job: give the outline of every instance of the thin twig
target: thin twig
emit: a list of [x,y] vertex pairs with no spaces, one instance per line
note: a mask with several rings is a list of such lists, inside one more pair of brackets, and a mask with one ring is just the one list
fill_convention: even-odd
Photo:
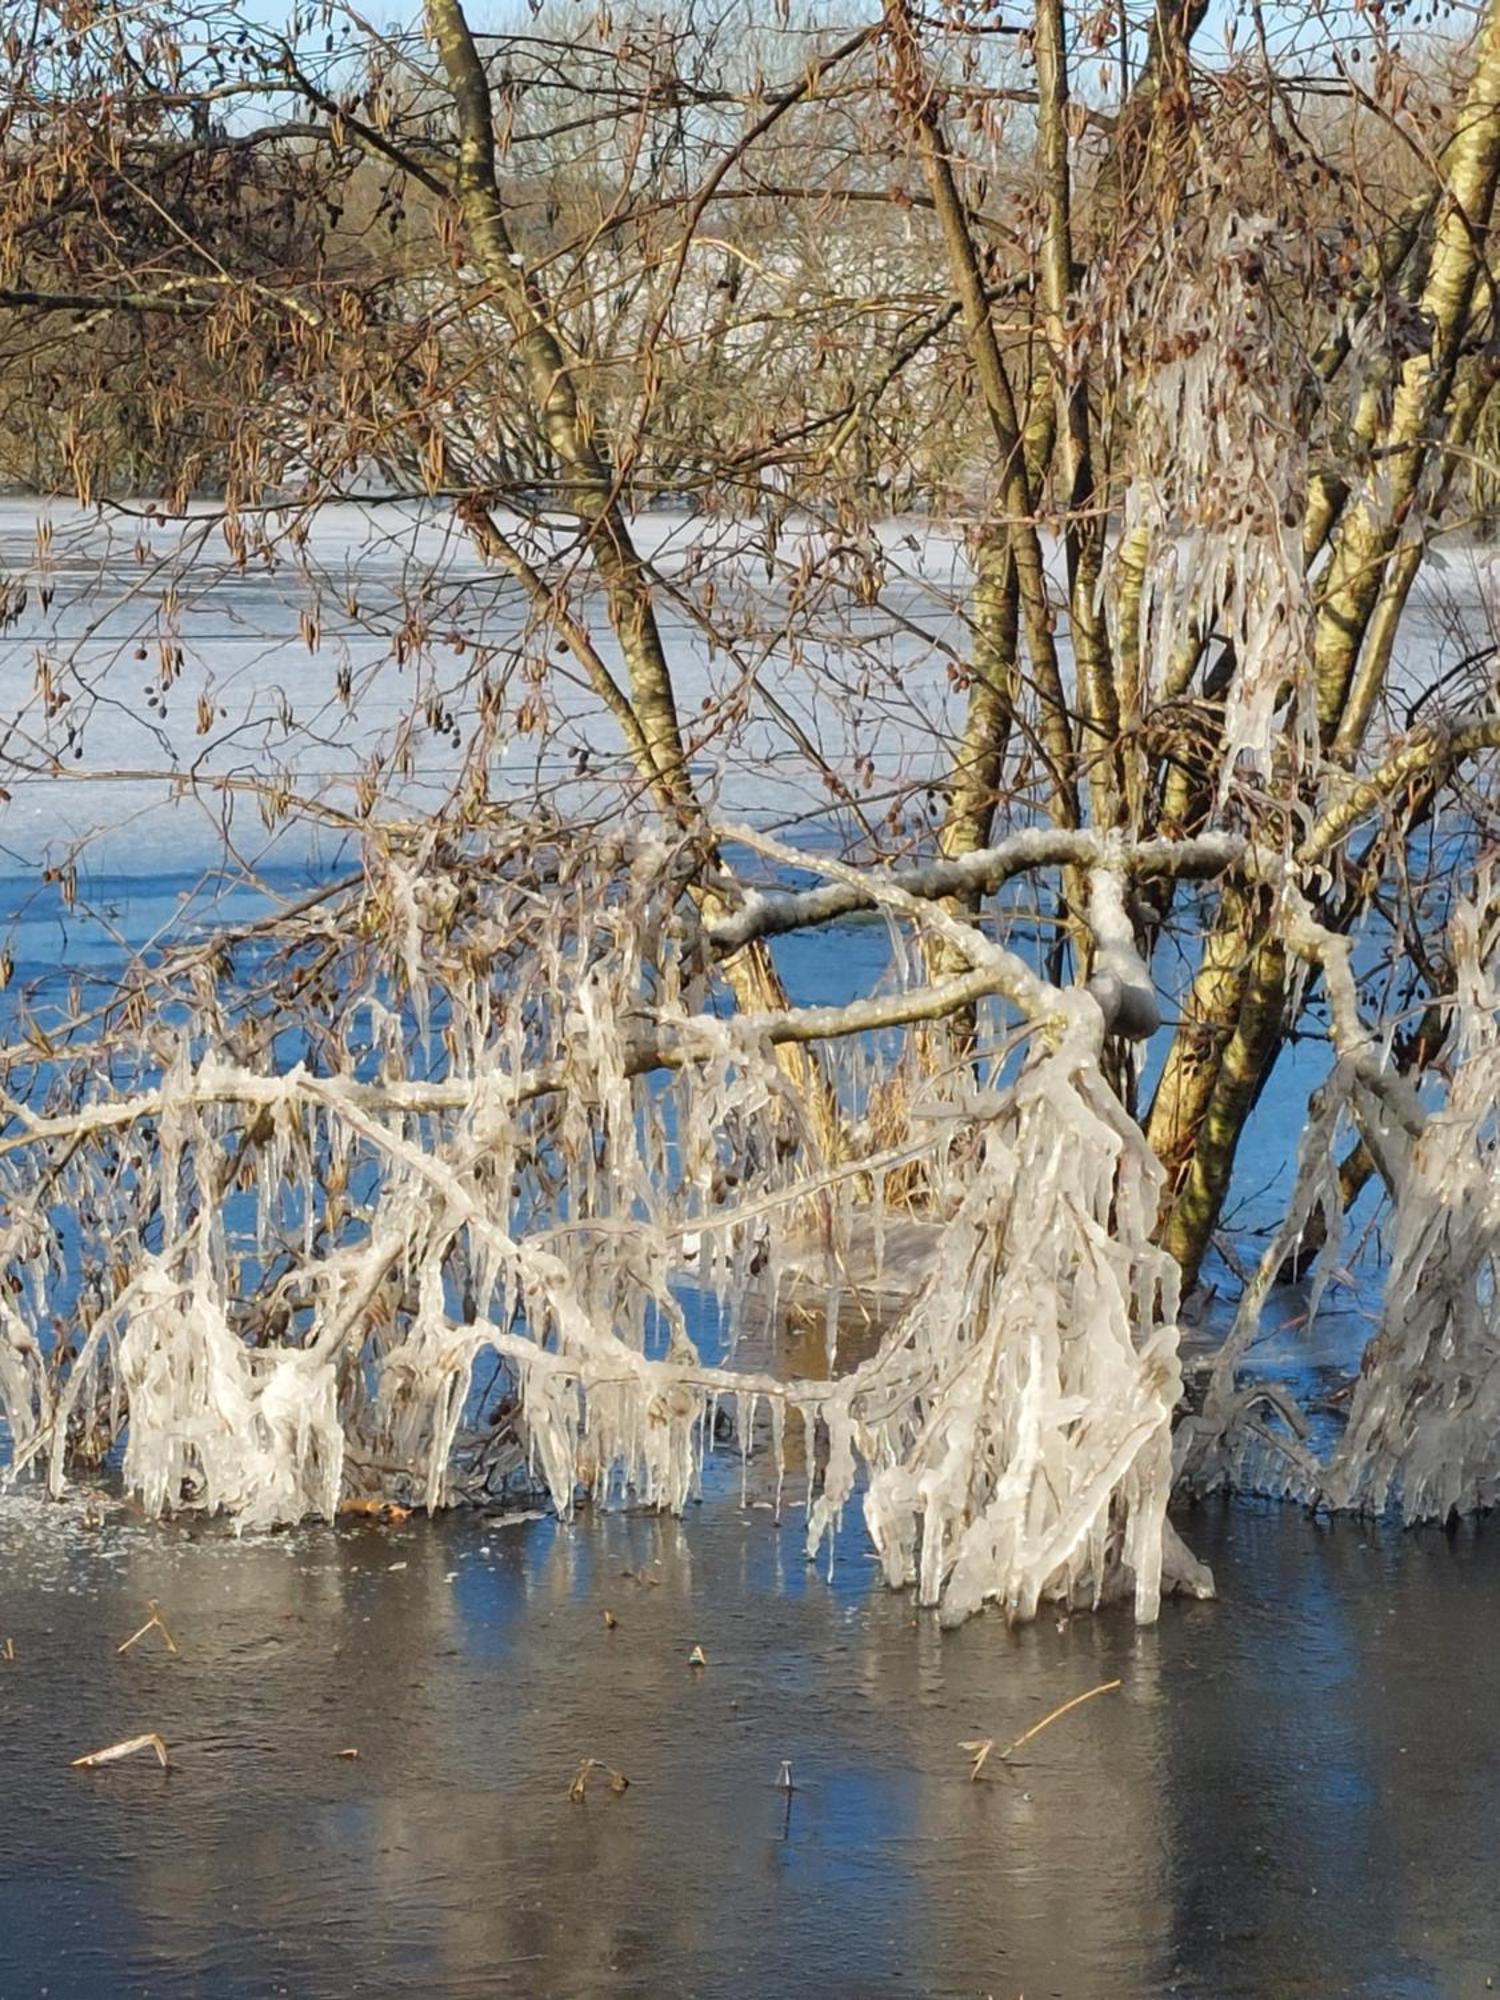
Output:
[[175,1655],[179,1650],[172,1635],[158,1611],[156,1603],[153,1599],[149,1604],[150,1616],[144,1624],[117,1647],[117,1654],[122,1655],[153,1629],[160,1631],[169,1652]]
[[1073,1697],[1056,1708],[1017,1738],[1001,1754],[1002,1761],[1008,1759],[1013,1753],[1067,1713],[1097,1696],[1120,1688],[1123,1682],[1118,1678],[1099,1685]]

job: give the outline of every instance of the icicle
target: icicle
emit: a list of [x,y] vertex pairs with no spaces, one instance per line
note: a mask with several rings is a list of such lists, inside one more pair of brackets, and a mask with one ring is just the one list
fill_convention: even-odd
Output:
[[345,1445],[338,1413],[335,1368],[313,1353],[248,1350],[227,1326],[201,1265],[179,1279],[160,1268],[147,1274],[120,1347],[120,1368],[131,1408],[123,1477],[149,1516],[171,1511],[184,1502],[229,1514],[239,1528],[269,1527],[336,1512]]
[[1119,367],[1136,389],[1129,406],[1136,470],[1127,489],[1111,607],[1131,601],[1137,564],[1145,560],[1139,587],[1140,658],[1134,663],[1146,707],[1163,695],[1173,654],[1191,632],[1223,634],[1232,649],[1234,669],[1226,692],[1221,794],[1248,769],[1269,775],[1278,733],[1274,722],[1288,688],[1293,692],[1292,728],[1280,734],[1299,755],[1314,748],[1310,679],[1312,601],[1300,544],[1308,474],[1305,426],[1299,419],[1300,376],[1277,349],[1270,274],[1300,254],[1271,218],[1227,207],[1203,220],[1195,207],[1165,260],[1165,277],[1143,280],[1134,313],[1115,317]]

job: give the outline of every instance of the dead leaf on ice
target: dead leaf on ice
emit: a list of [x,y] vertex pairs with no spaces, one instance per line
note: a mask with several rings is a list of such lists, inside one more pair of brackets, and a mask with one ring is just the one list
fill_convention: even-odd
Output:
[[621,1795],[629,1788],[630,1780],[622,1773],[602,1764],[600,1760],[589,1757],[580,1762],[569,1789],[569,1799],[575,1803],[585,1803],[589,1776],[596,1770],[603,1771],[606,1776],[609,1790],[617,1796]]
[[409,1519],[412,1512],[411,1508],[383,1498],[368,1496],[354,1496],[343,1501],[338,1508],[339,1518],[362,1518],[384,1525],[398,1525]]

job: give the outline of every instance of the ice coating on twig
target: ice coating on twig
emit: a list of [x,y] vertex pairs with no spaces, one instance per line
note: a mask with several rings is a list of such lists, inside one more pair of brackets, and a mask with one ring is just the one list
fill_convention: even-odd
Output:
[[1366,1351],[1345,1432],[1320,1485],[1331,1506],[1378,1513],[1393,1505],[1409,1523],[1491,1508],[1500,1496],[1500,1308],[1496,1282],[1500,1245],[1500,995],[1492,914],[1487,929],[1477,903],[1461,905],[1451,928],[1456,987],[1451,1084],[1444,1104],[1427,1118],[1416,1138],[1392,1134],[1385,1151],[1394,1183],[1391,1252],[1378,1329]]
[[1141,1623],[1154,1619],[1163,1587],[1210,1593],[1208,1574],[1164,1537],[1173,1412],[1179,1392],[1176,1266],[1151,1243],[1160,1177],[1155,1161],[1098,1070],[1086,1020],[1056,1048],[1040,1053],[990,1108],[970,1186],[943,1239],[927,1285],[874,1359],[843,1381],[823,1412],[831,1437],[828,1474],[808,1528],[814,1546],[852,1490],[856,1457],[870,1468],[864,1513],[890,1582],[917,1584],[919,1599],[957,1622],[989,1600],[1026,1619],[1046,1600],[1089,1605],[1127,1588]]
[[[1340,1511],[1396,1514],[1409,1523],[1486,1510],[1500,1498],[1500,1303],[1495,1283],[1500,1237],[1500,997],[1492,886],[1482,869],[1476,898],[1458,905],[1450,931],[1455,983],[1449,1086],[1441,1107],[1424,1111],[1406,1081],[1386,1070],[1358,1019],[1346,941],[1318,931],[1303,915],[1287,931],[1295,947],[1322,961],[1329,979],[1339,1060],[1312,1107],[1290,1209],[1242,1302],[1233,1332],[1216,1360],[1202,1411],[1182,1424],[1176,1446],[1179,1478],[1197,1490],[1224,1484],[1251,1486]],[[1308,1441],[1308,1425],[1294,1398],[1274,1384],[1241,1380],[1240,1370],[1273,1282],[1315,1211],[1328,1232],[1314,1271],[1307,1317],[1311,1323],[1339,1251],[1344,1203],[1335,1168],[1338,1135],[1353,1122],[1387,1183],[1389,1259],[1378,1325],[1364,1351],[1345,1428],[1320,1455]]]

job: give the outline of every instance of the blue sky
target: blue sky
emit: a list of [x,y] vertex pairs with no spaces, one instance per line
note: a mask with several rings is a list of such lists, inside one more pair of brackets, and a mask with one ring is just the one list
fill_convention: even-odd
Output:
[[[1263,0],[1261,15],[1269,41],[1278,53],[1324,69],[1318,53],[1332,33],[1345,48],[1373,39],[1367,14],[1351,0]],[[1195,43],[1195,53],[1209,64],[1226,57],[1231,23],[1237,28],[1233,46],[1242,51],[1254,43],[1248,0],[1215,0]],[[470,0],[470,18],[475,26],[489,32],[528,25],[532,17],[526,0]],[[387,0],[363,13],[363,18],[388,32],[421,29],[422,0]],[[1408,38],[1436,35],[1463,36],[1478,12],[1471,0],[1458,0],[1444,21],[1410,20]],[[839,0],[832,11],[811,0],[800,0],[803,11],[812,19],[858,20],[877,11],[877,0]],[[245,17],[281,28],[291,15],[293,0],[240,0]],[[774,24],[777,12],[775,0],[738,0],[745,26]],[[546,0],[553,14],[576,11],[581,25],[595,19],[599,0]],[[1127,0],[1137,50],[1142,44],[1155,0]],[[1021,22],[1028,12],[1025,0],[1009,0],[1002,17]],[[1410,13],[1438,11],[1429,0],[1417,0]],[[303,12],[312,13],[316,0],[303,0]]]

